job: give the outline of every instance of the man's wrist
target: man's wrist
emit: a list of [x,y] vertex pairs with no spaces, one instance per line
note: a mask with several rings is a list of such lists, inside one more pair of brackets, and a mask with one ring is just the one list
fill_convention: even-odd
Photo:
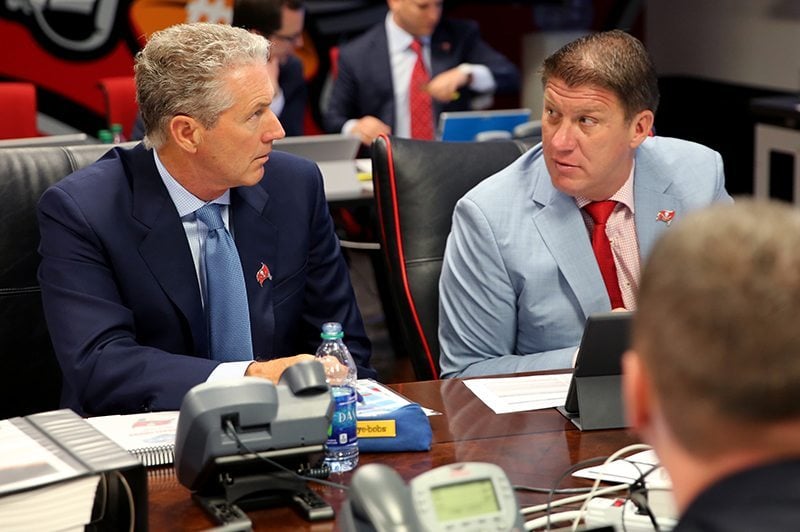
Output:
[[456,67],[465,77],[466,81],[463,85],[467,85],[471,84],[473,75],[473,65],[468,63],[462,63]]

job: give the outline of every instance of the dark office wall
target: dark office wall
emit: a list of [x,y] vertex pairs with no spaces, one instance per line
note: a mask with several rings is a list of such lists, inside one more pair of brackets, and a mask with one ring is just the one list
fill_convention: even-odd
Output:
[[[649,0],[646,4],[646,45],[652,54],[661,77],[662,106],[655,121],[660,134],[682,137],[704,143],[720,151],[723,157],[729,190],[733,193],[750,194],[753,187],[754,117],[750,111],[750,99],[762,96],[796,94],[800,86],[800,3],[795,0],[727,0],[723,2],[698,2],[694,0]],[[791,172],[791,160],[787,170],[785,161],[778,161],[776,170]]]
[[688,139],[708,146],[720,152],[725,168],[727,188],[731,194],[753,194],[754,117],[750,110],[750,100],[757,97],[786,94],[782,91],[756,88],[688,76],[662,76],[659,81],[661,93],[661,104],[656,117],[656,129],[659,135]]

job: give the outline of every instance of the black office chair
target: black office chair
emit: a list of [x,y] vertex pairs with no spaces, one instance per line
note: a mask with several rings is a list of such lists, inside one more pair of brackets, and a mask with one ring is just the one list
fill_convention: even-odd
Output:
[[0,225],[3,229],[0,233],[0,354],[0,419],[59,408],[62,374],[52,348],[42,309],[40,288],[37,280],[39,233],[35,206],[46,188],[78,168],[86,166],[104,154],[111,145],[96,145],[13,148],[0,148]]
[[438,307],[439,299],[438,284],[446,241],[451,225],[452,212],[458,199],[482,180],[508,165],[525,151],[525,144],[509,140],[486,142],[445,142],[423,141],[380,136],[372,144],[372,169],[382,249],[390,286],[390,296],[400,323],[404,345],[399,347],[410,356],[417,380],[430,380],[439,378]]

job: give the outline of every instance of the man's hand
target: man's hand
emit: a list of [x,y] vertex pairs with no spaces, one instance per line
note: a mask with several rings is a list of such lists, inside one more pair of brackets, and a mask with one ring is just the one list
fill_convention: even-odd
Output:
[[348,368],[340,363],[337,358],[330,356],[327,356],[316,359],[323,364],[325,371],[326,379],[330,382],[336,383],[346,379]]
[[386,124],[374,116],[368,115],[358,120],[350,132],[350,133],[358,136],[364,145],[369,146],[376,137],[382,134],[391,134],[391,128]]
[[267,379],[277,384],[284,370],[289,367],[297,363],[305,361],[315,360],[315,356],[308,354],[300,354],[293,356],[274,359],[266,361],[257,361],[250,364],[245,372],[245,376],[253,376]]
[[428,83],[427,89],[432,98],[440,102],[445,103],[455,100],[459,98],[459,89],[470,82],[470,75],[466,73],[457,67],[456,67],[439,74]]

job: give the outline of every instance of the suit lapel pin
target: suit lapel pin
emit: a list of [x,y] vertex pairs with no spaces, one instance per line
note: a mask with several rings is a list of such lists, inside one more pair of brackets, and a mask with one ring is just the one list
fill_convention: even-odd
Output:
[[657,215],[656,220],[657,221],[666,223],[667,226],[669,226],[675,215],[675,210],[660,210]]
[[269,269],[267,265],[262,262],[260,268],[256,274],[256,279],[261,287],[263,287],[263,283],[267,280],[272,280],[272,276]]
[[447,41],[441,43],[441,50],[446,53],[449,53],[451,49],[451,43]]

